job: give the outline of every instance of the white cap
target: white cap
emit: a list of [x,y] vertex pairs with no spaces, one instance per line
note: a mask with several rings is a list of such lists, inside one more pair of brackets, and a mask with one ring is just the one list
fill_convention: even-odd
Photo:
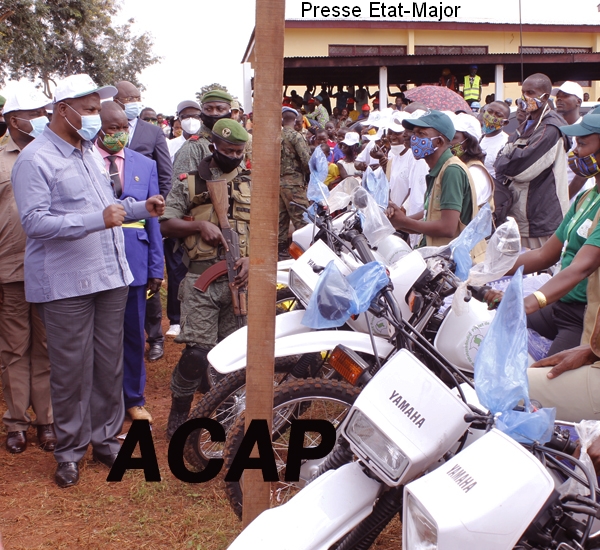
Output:
[[183,109],[187,108],[194,108],[198,110],[202,110],[199,104],[195,101],[191,100],[187,100],[180,102],[177,106],[177,115],[178,117]]
[[51,104],[46,96],[39,90],[33,87],[33,85],[23,85],[10,94],[7,94],[7,98],[1,114],[4,115],[14,111],[19,111],[34,110],[42,108],[46,108]]
[[403,111],[397,111],[392,114],[390,122],[388,128],[392,131],[397,133],[405,131],[405,129],[402,125],[402,120],[410,118],[410,114]]
[[[460,113],[458,115],[452,114],[453,116],[449,115],[454,125],[456,131],[467,133],[479,140],[482,136],[481,123],[476,117],[470,114]],[[448,115],[448,112],[444,113]]]
[[584,92],[581,86],[575,82],[569,81],[565,81],[561,86],[553,89],[551,95],[556,96],[559,90],[566,94],[574,95],[583,101]]
[[360,141],[360,137],[358,133],[356,132],[346,132],[344,140],[343,139],[341,143],[343,143],[349,146],[357,145]]
[[54,103],[67,99],[83,97],[95,93],[99,95],[101,100],[112,98],[117,94],[117,88],[113,86],[98,87],[88,75],[82,74],[72,75],[60,81],[55,90],[54,95]]

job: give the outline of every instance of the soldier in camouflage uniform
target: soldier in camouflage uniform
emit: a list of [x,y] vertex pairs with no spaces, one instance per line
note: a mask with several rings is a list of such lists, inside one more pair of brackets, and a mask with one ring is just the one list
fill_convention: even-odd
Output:
[[289,203],[295,202],[308,208],[309,204],[306,195],[306,176],[309,172],[310,148],[301,134],[294,130],[294,126],[299,113],[292,108],[284,107],[282,113],[281,156],[279,214],[279,233],[278,244],[280,259],[287,257],[288,239],[289,224],[291,220],[295,230],[307,224],[303,219],[303,211]]
[[204,293],[193,286],[199,276],[223,258],[225,241],[222,234],[207,190],[206,181],[213,179],[227,179],[230,198],[229,218],[231,226],[238,232],[241,257],[236,266],[239,270],[235,283],[240,287],[246,284],[249,264],[248,253],[250,207],[250,171],[240,166],[249,135],[239,123],[230,119],[222,119],[215,123],[212,130],[210,149],[211,154],[202,159],[196,169],[180,176],[174,183],[166,201],[165,214],[159,219],[163,236],[182,239],[189,261],[188,272],[180,286],[179,295],[181,302],[181,331],[174,341],[187,344],[174,370],[171,381],[172,403],[167,430],[167,438],[171,437],[175,431],[187,418],[195,392],[200,388],[204,391],[209,387],[207,377],[208,362],[207,354],[216,344],[237,329],[227,274],[215,279]]

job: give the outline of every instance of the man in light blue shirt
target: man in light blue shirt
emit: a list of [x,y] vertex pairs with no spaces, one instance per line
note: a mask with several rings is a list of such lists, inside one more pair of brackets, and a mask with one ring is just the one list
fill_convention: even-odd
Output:
[[111,179],[91,141],[100,129],[101,100],[113,97],[117,90],[111,86],[97,88],[88,75],[73,75],[60,82],[55,91],[53,119],[40,136],[20,154],[11,174],[14,193],[27,240],[25,260],[25,291],[27,300],[37,304],[46,329],[51,367],[50,383],[57,441],[55,456],[58,463],[54,481],[61,487],[75,486],[79,477],[78,465],[91,441],[94,459],[112,467],[120,446],[117,439],[124,417],[122,378],[123,319],[129,284],[134,280],[126,260],[121,224],[159,215],[164,211],[164,199],[159,195],[144,201],[116,200],[111,184]]

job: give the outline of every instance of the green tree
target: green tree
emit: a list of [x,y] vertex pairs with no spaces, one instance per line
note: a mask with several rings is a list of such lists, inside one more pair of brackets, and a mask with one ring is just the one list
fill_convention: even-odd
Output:
[[202,86],[200,92],[197,92],[196,95],[198,102],[201,102],[201,98],[208,92],[214,90],[222,90],[226,92],[228,92],[228,91],[227,87],[218,83],[213,83],[213,84]]
[[148,33],[137,36],[132,35],[131,26],[133,19],[122,25],[113,25],[112,18],[120,8],[119,0],[0,0],[0,85],[8,78],[14,80],[25,78],[42,80],[45,95],[51,98],[51,89],[56,80],[76,73],[87,73],[99,85],[111,84],[120,80],[127,80],[142,88],[137,76],[146,67],[161,60],[152,54],[152,39]]

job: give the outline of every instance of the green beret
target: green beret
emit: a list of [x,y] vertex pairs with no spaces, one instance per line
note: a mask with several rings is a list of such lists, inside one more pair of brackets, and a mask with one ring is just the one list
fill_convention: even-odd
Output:
[[3,107],[6,102],[6,98],[1,95],[0,96],[0,110]]
[[249,139],[249,135],[242,125],[235,120],[226,118],[218,120],[214,125],[212,130],[213,134],[219,138],[232,144],[241,144],[246,143]]
[[213,102],[225,102],[231,105],[233,98],[230,94],[223,90],[217,89],[208,92],[202,97],[201,101],[202,103]]

